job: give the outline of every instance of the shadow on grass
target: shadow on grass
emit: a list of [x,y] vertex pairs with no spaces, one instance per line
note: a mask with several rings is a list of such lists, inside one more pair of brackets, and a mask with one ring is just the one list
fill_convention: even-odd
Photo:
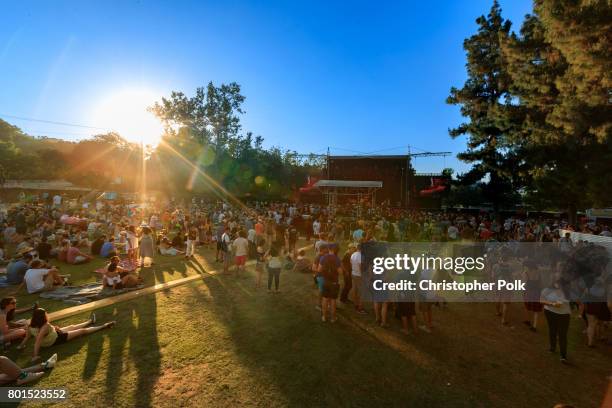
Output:
[[[99,324],[107,321],[116,320],[117,324],[114,329],[105,330],[73,341],[57,348],[63,360],[81,352],[83,345],[87,344],[87,349],[82,376],[84,380],[91,380],[100,368],[100,361],[104,352],[108,352],[108,358],[104,396],[110,406],[114,406],[115,398],[122,395],[121,388],[133,389],[133,405],[146,407],[151,405],[153,389],[161,370],[161,354],[159,348],[157,329],[157,305],[155,296],[144,296],[135,301],[120,303],[114,306],[100,310],[97,314]],[[123,372],[136,369],[136,384],[123,382]],[[103,346],[108,337],[108,349]]]
[[453,401],[452,406],[484,406],[487,402],[464,398],[462,391],[448,387],[443,379],[437,378],[436,369],[425,368],[360,330],[350,330],[343,324],[321,324],[313,304],[301,304],[287,292],[278,295],[256,292],[251,274],[247,277],[208,276],[204,280],[208,293],[199,285],[189,285],[195,302],[209,307],[218,321],[227,330],[229,341],[228,347],[234,351],[241,364],[263,388],[253,391],[263,400],[282,397],[278,404],[293,406],[368,406],[377,405],[400,406],[438,406]]

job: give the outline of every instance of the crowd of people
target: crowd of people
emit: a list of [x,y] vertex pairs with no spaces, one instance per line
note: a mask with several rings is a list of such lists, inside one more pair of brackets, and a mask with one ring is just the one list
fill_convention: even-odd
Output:
[[[13,205],[0,214],[0,256],[7,264],[2,286],[9,287],[18,295],[24,286],[29,294],[50,291],[69,282],[70,276],[60,273],[62,264],[86,264],[98,256],[108,260],[101,277],[103,286],[110,289],[130,288],[142,284],[141,269],[152,264],[157,257],[184,257],[186,263],[195,257],[198,246],[214,247],[216,258],[224,273],[244,276],[248,261],[252,260],[255,267],[255,286],[260,288],[267,272],[267,291],[272,294],[280,293],[283,273],[311,273],[318,300],[314,306],[321,311],[321,321],[334,323],[337,319],[338,300],[363,315],[372,313],[378,326],[388,327],[390,313],[400,320],[402,333],[433,332],[433,308],[448,306],[433,295],[416,301],[374,302],[370,308],[363,299],[363,277],[362,246],[371,241],[402,242],[552,242],[569,254],[583,244],[574,242],[561,231],[566,230],[612,237],[609,226],[585,221],[575,227],[560,219],[512,215],[504,217],[485,213],[411,211],[383,206],[367,208],[354,204],[333,207],[315,204],[271,203],[256,202],[232,206],[227,203],[193,199],[187,202],[170,201],[137,205],[123,202],[67,203],[64,197],[57,195],[50,202]],[[567,360],[567,335],[573,305],[578,308],[578,315],[583,316],[588,346],[595,347],[597,339],[604,339],[612,305],[612,292],[602,293],[600,301],[587,304],[573,304],[559,281],[539,282],[541,264],[525,262],[524,277],[541,295],[539,302],[525,302],[525,324],[531,331],[537,331],[538,317],[543,310],[549,328],[551,352],[555,352],[558,344],[562,361]],[[51,324],[45,310],[37,307],[17,309],[15,296],[6,296],[0,306],[0,341],[5,345],[21,340],[21,348],[31,336],[35,339],[33,362],[38,361],[40,348],[63,343],[74,338],[114,326],[115,321],[96,326],[95,315],[81,324],[59,327]],[[2,374],[25,381],[41,371],[39,365],[21,370],[2,360]],[[497,311],[503,325],[508,325],[507,304],[500,304]],[[15,314],[32,312],[30,319],[15,320]]]

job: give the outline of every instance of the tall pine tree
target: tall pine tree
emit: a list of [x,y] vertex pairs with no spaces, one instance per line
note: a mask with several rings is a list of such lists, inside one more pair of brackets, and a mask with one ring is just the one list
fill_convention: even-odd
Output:
[[447,103],[461,106],[461,114],[469,120],[448,132],[454,138],[464,135],[468,136],[468,150],[459,154],[458,158],[474,165],[469,172],[459,177],[464,184],[472,184],[484,179],[483,196],[490,201],[497,210],[501,204],[510,205],[516,197],[522,161],[517,153],[516,146],[509,143],[507,136],[512,131],[513,121],[507,120],[514,108],[509,92],[510,79],[506,71],[504,57],[501,48],[500,39],[509,34],[511,22],[502,18],[500,5],[495,1],[488,15],[479,17],[476,21],[478,28],[477,33],[466,39],[463,45],[466,52],[468,77],[462,88],[451,88]]
[[[601,90],[584,91],[593,85],[585,72],[589,70],[576,61],[594,61],[589,55],[593,52],[584,42],[566,35],[562,47],[557,47],[552,39],[557,31],[550,27],[551,23],[539,16],[541,9],[550,15],[568,15],[563,3],[578,3],[558,1],[537,1],[534,16],[528,16],[522,25],[520,34],[502,38],[503,50],[511,79],[510,92],[517,101],[522,115],[516,118],[516,129],[510,141],[521,145],[524,157],[529,166],[531,181],[528,198],[540,207],[568,209],[572,223],[576,221],[576,210],[593,205],[608,205],[612,203],[610,189],[605,185],[609,180],[609,164],[612,160],[609,115],[604,115],[609,106],[601,95]],[[574,14],[574,20],[567,20],[568,32],[577,32],[576,37],[583,37],[583,30],[576,29],[583,21]],[[591,75],[601,80],[605,75],[601,70],[593,69]],[[601,39],[595,40],[589,36],[593,44],[602,43]],[[567,44],[575,44],[570,52]]]

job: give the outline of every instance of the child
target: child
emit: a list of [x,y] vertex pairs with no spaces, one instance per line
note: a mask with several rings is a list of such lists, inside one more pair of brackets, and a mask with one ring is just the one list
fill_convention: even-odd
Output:
[[119,273],[121,268],[118,266],[118,262],[113,262],[111,259],[111,263],[107,266],[106,271],[103,278],[103,287],[110,287],[113,289],[122,289],[123,287]]

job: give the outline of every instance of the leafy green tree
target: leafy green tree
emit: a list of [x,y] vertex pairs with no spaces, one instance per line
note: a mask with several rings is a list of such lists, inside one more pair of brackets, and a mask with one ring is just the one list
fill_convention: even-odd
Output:
[[520,185],[520,174],[519,168],[523,165],[516,145],[509,142],[507,136],[514,131],[513,122],[508,120],[514,109],[509,91],[510,81],[501,47],[500,38],[509,34],[511,22],[502,18],[500,5],[495,1],[488,15],[479,17],[476,21],[478,25],[478,32],[465,40],[463,45],[466,52],[468,78],[461,89],[452,87],[446,103],[461,106],[461,114],[469,120],[457,127],[449,130],[451,137],[468,136],[467,151],[459,154],[458,158],[473,165],[472,169],[466,174],[459,176],[459,180],[465,185],[471,185],[483,180],[482,193],[491,202],[496,209],[503,203],[507,203],[513,199],[514,193]]
[[601,113],[610,107],[605,104],[597,105],[598,99],[582,94],[580,89],[586,86],[585,75],[578,73],[571,61],[579,60],[578,53],[589,54],[589,49],[573,50],[570,58],[550,40],[549,24],[538,15],[538,11],[543,8],[550,11],[550,3],[558,3],[557,12],[564,15],[562,2],[536,2],[535,15],[527,16],[521,28],[520,35],[513,34],[502,39],[504,54],[508,63],[507,68],[512,80],[509,92],[520,102],[517,108],[522,114],[515,117],[517,126],[512,141],[521,145],[521,152],[529,167],[528,201],[540,208],[568,209],[571,221],[575,222],[577,209],[595,205],[609,205],[612,201],[611,194],[605,183],[609,176],[609,164],[612,160],[611,138],[609,132],[609,119],[602,121]]

